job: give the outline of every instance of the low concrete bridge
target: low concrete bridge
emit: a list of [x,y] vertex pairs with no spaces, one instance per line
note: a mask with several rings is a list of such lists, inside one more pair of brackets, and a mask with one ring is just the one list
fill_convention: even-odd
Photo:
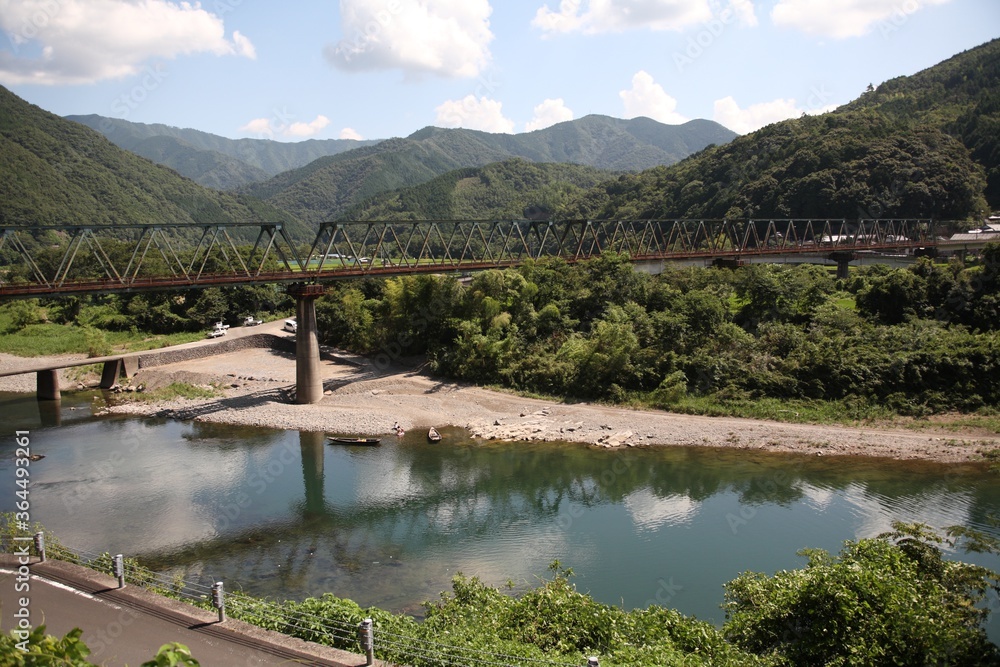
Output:
[[[184,361],[251,348],[276,348],[294,354],[297,346],[290,336],[281,335],[281,322],[275,322],[255,327],[246,327],[229,330],[227,336],[153,350],[89,358],[77,358],[55,361],[40,362],[29,359],[13,368],[0,368],[0,377],[4,377],[35,373],[37,398],[41,400],[58,401],[62,397],[58,371],[69,368],[96,365],[102,365],[101,389],[111,389],[123,378],[133,377],[139,370]],[[315,402],[322,397],[322,386],[320,382],[319,398],[310,397],[309,402]],[[319,364],[318,343],[316,359],[310,363]]]

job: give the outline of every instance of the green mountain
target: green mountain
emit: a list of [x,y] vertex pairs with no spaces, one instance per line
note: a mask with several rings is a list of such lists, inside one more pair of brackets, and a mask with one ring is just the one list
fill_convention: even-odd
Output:
[[370,197],[399,188],[417,185],[452,170],[480,166],[517,157],[539,162],[563,162],[614,170],[639,169],[658,164],[670,164],[712,143],[725,143],[737,135],[712,121],[694,121],[678,126],[665,125],[646,118],[623,120],[600,116],[587,117],[521,135],[496,134],[462,129],[425,128],[404,139],[395,139],[318,160],[300,169],[284,173],[266,182],[250,185],[242,190],[293,213],[304,220],[315,222],[339,218],[352,206]]
[[579,165],[529,162],[521,157],[480,167],[465,168],[448,172],[422,184],[381,194],[351,208],[344,214],[344,218],[353,220],[488,219],[506,219],[527,217],[550,217],[581,192],[606,179],[609,172]]
[[304,166],[314,160],[379,142],[374,140],[364,141],[334,139],[328,140],[309,140],[291,143],[249,138],[235,140],[196,130],[178,128],[161,124],[145,124],[95,115],[73,115],[65,118],[85,125],[100,132],[117,145],[163,165],[173,168],[181,174],[205,186],[220,189],[233,189],[253,182],[265,180],[282,172]]
[[284,223],[294,229],[302,226],[294,217],[252,197],[219,192],[201,186],[169,169],[118,147],[97,132],[32,105],[0,86],[0,202],[0,224],[117,224],[250,222],[264,220]]
[[565,210],[571,217],[719,218],[726,217],[932,217],[942,219],[963,219],[981,215],[989,206],[1000,207],[1000,53],[1000,40],[994,40],[917,74],[893,79],[834,112],[776,123],[722,146],[710,148],[675,165],[620,177],[588,191]]

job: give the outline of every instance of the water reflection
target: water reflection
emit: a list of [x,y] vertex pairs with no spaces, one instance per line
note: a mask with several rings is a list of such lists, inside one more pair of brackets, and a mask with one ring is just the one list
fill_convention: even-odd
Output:
[[[548,443],[474,443],[459,430],[444,430],[444,443],[429,445],[421,432],[384,440],[381,447],[346,447],[327,444],[323,433],[266,430],[144,419],[74,418],[64,408],[62,428],[46,429],[32,421],[34,443],[49,456],[32,471],[34,518],[46,524],[68,544],[92,551],[118,551],[143,557],[151,565],[190,578],[235,581],[242,589],[279,598],[299,598],[328,591],[369,604],[418,613],[420,601],[435,598],[458,570],[493,583],[533,584],[556,558],[576,570],[578,586],[604,601],[631,607],[666,598],[680,610],[721,622],[722,584],[745,570],[774,571],[804,564],[795,552],[806,546],[838,551],[843,540],[875,535],[888,529],[892,520],[920,520],[937,526],[961,524],[996,533],[985,518],[1000,511],[1000,489],[980,468],[784,456],[742,451],[691,448],[604,450]],[[12,459],[0,458],[0,479],[12,478]],[[19,420],[37,420],[37,411],[12,410]],[[980,561],[1000,570],[997,559]]]
[[324,480],[324,446],[326,438],[324,433],[317,432],[301,431],[299,435],[305,496],[305,518],[321,516],[325,513]]

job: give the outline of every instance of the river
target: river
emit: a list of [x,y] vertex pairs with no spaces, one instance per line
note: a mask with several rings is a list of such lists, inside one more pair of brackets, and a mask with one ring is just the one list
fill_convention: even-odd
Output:
[[[205,583],[224,580],[227,587],[282,600],[327,593],[420,616],[422,601],[436,598],[458,571],[500,586],[510,580],[516,588],[535,584],[554,560],[573,569],[576,586],[601,601],[629,608],[660,604],[721,624],[724,583],[746,570],[767,572],[803,566],[800,548],[822,548],[837,553],[844,541],[877,535],[897,520],[967,526],[1000,536],[987,517],[1000,515],[1000,486],[995,475],[975,466],[775,454],[712,448],[593,449],[579,444],[474,442],[459,429],[443,429],[444,442],[429,444],[422,432],[384,438],[381,447],[327,445],[324,434],[97,415],[98,393],[68,395],[60,404],[43,404],[23,395],[0,394],[0,410],[8,431],[0,464],[0,511],[14,509],[14,430],[29,430],[33,452],[46,455],[30,467],[31,514],[66,545],[80,550],[135,555],[153,568]],[[955,555],[1000,570],[1000,557]],[[1000,623],[994,616],[988,629],[993,642],[1000,640]]]

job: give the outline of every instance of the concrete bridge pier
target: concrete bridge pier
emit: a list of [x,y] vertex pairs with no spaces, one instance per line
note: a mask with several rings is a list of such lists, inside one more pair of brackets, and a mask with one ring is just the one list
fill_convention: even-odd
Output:
[[837,262],[837,271],[836,275],[838,279],[847,279],[849,276],[849,268],[850,262],[857,259],[857,255],[852,251],[838,251],[830,254],[829,259]]
[[57,368],[36,371],[36,392],[38,400],[46,400],[57,401],[61,400],[58,372]]
[[122,373],[122,368],[123,362],[119,359],[116,360],[106,361],[103,366],[101,381],[99,385],[101,389],[111,389],[117,383],[118,379]]
[[311,404],[322,400],[323,394],[315,305],[315,300],[324,294],[325,289],[322,285],[297,283],[288,287],[288,293],[297,299],[296,366],[296,404]]

